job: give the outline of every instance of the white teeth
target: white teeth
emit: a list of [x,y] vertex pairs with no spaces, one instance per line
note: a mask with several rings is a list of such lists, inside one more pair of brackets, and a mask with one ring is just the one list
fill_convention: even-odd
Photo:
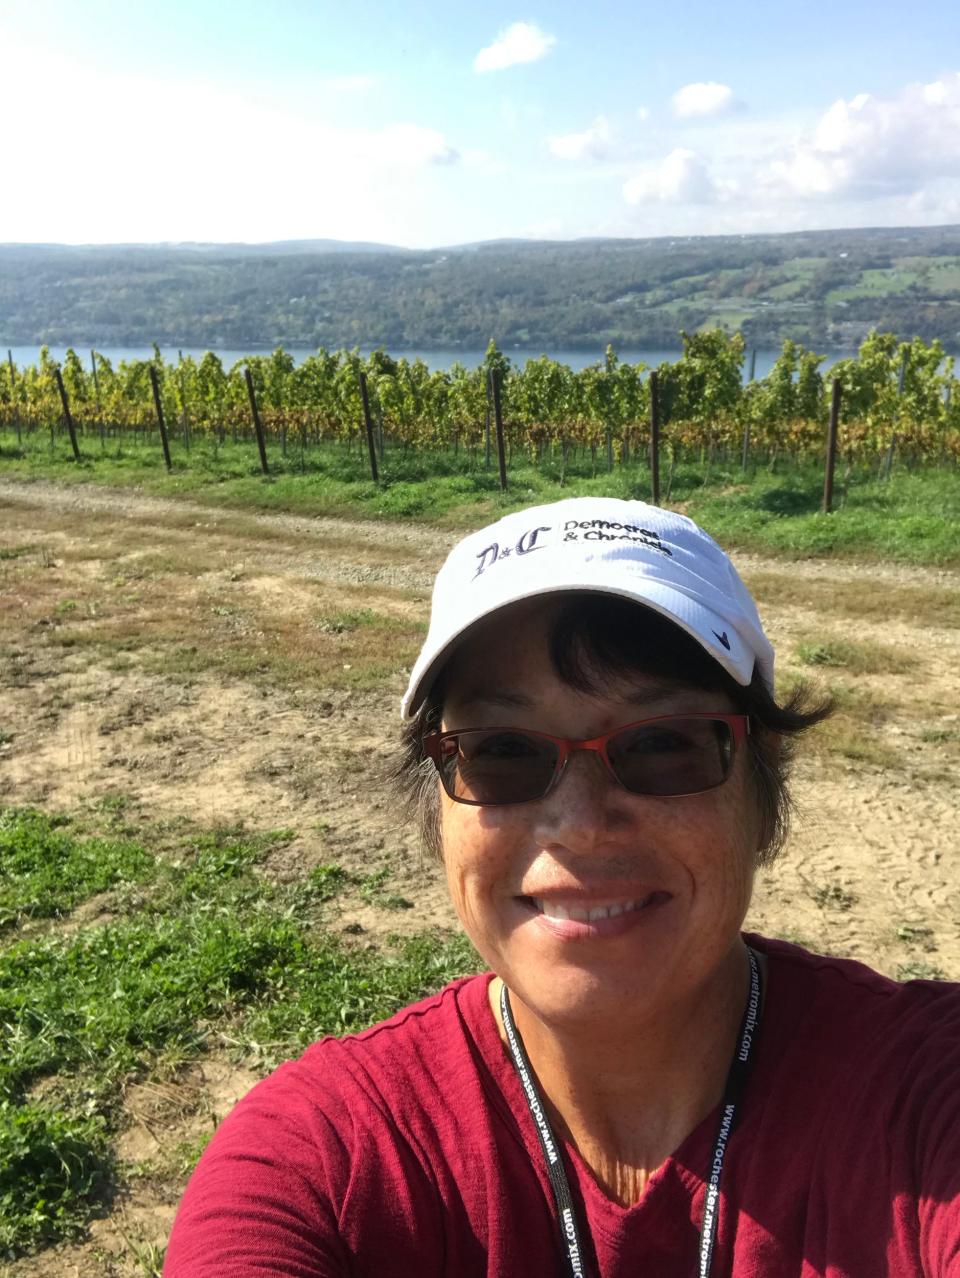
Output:
[[548,918],[592,922],[610,917],[615,917],[637,908],[641,908],[649,902],[650,896],[638,901],[631,900],[595,906],[589,908],[576,905],[564,905],[555,901],[534,898],[534,903],[540,912]]

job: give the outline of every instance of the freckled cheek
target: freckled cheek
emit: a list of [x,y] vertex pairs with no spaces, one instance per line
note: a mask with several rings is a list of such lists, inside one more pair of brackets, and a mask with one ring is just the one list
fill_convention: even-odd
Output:
[[754,867],[758,835],[750,812],[742,812],[725,826],[726,838],[718,841],[715,847],[714,865],[716,869],[718,888],[734,908],[746,909],[752,894],[754,878]]
[[669,830],[667,846],[673,848],[687,875],[692,893],[713,909],[725,908],[742,911],[749,901],[753,884],[753,868],[758,837],[757,823],[751,805],[737,802],[733,794],[720,797],[716,793],[676,811]]
[[454,803],[448,799],[444,802],[441,814],[442,849],[449,891],[457,913],[470,934],[491,925],[491,906],[502,902],[516,890],[517,871],[516,840],[511,834],[509,821],[505,815]]

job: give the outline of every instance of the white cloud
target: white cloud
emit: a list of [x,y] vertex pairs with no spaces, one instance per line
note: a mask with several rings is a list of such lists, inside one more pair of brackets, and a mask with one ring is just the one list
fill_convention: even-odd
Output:
[[637,117],[642,122],[648,121],[650,117],[650,109],[646,106],[641,106],[637,108]]
[[518,64],[533,62],[542,59],[556,42],[556,38],[543,32],[534,24],[518,22],[503,30],[492,44],[480,50],[474,60],[474,70],[480,73],[503,69]]
[[602,159],[606,154],[612,137],[609,123],[603,115],[597,117],[593,124],[584,131],[552,137],[549,142],[551,154],[563,160]]
[[624,183],[623,194],[629,204],[670,203],[688,203],[702,204],[715,202],[722,194],[720,186],[712,177],[706,165],[695,153],[686,149],[676,148],[658,166],[643,171]]
[[353,139],[359,153],[366,153],[378,162],[406,166],[421,167],[428,164],[447,165],[456,163],[459,159],[459,153],[447,143],[443,135],[436,130],[406,123],[398,123],[375,131],[354,133]]
[[682,87],[673,95],[672,102],[674,114],[679,118],[692,118],[718,115],[726,112],[733,108],[735,101],[732,88],[716,81],[692,83]]
[[[48,49],[19,45],[4,48],[6,65],[0,83],[0,114],[9,119],[29,117],[32,127],[9,139],[4,162],[24,178],[22,198],[0,204],[0,240],[90,242],[228,240],[250,241],[324,236],[410,242],[422,235],[426,211],[442,189],[449,166],[458,165],[459,154],[441,130],[398,119],[374,128],[344,125],[340,110],[300,109],[188,79],[170,80],[95,69]],[[177,183],[156,185],[154,161],[172,139],[177,139]],[[272,182],[255,183],[239,201],[235,194],[251,164],[267,163],[272,174],[283,174],[282,196]],[[93,164],[89,146],[74,144],[71,120],[95,121]],[[103,185],[103,164],[123,156],[140,158],[124,166],[123,181]],[[66,206],[61,195],[66,188],[72,195]],[[330,186],[328,173],[337,173],[335,188]]]
[[928,183],[960,177],[960,71],[928,84],[911,84],[894,97],[880,97],[865,93],[832,103],[810,134],[789,145],[763,174],[764,187],[771,193],[804,197],[854,197],[874,199],[896,194],[917,196]]
[[936,182],[909,197],[905,203],[910,222],[919,221],[929,224],[946,224],[960,222],[960,181],[950,182]]

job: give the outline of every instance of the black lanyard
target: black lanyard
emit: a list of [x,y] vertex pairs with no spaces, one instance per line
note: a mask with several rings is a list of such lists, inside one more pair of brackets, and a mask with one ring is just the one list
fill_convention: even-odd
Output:
[[[762,996],[762,976],[757,954],[747,947],[750,969],[749,995],[737,1042],[728,1072],[721,1107],[721,1119],[709,1168],[699,1247],[698,1278],[707,1278],[710,1272],[716,1235],[720,1184],[727,1144],[735,1125],[737,1108],[743,1098],[750,1069],[753,1043],[759,1022]],[[500,999],[501,1015],[510,1051],[538,1133],[555,1202],[562,1254],[565,1258],[564,1273],[576,1278],[585,1278],[585,1262],[580,1229],[559,1147],[548,1120],[520,1035],[513,1022],[507,988],[503,984]]]

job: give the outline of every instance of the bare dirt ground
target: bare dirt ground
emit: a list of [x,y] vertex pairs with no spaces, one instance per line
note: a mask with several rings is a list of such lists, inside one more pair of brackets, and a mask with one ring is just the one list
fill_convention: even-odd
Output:
[[[455,536],[416,524],[376,524],[219,510],[129,492],[0,483],[0,802],[69,810],[122,794],[145,820],[188,819],[204,826],[244,822],[252,829],[291,827],[297,837],[274,856],[270,871],[284,878],[329,861],[362,873],[383,869],[394,899],[347,898],[336,926],[373,935],[454,924],[439,869],[427,860],[388,793],[361,775],[358,758],[395,740],[398,700],[426,620],[431,579]],[[802,747],[795,774],[797,815],[788,847],[759,880],[748,926],[834,953],[855,957],[900,978],[960,978],[960,573],[895,565],[738,557],[737,563],[757,597],[785,679],[802,674],[833,688],[839,713]],[[139,1168],[197,1140],[255,1080],[247,1067],[214,1056],[175,1081],[131,1088],[119,1154],[129,1168]],[[85,1243],[15,1262],[10,1276],[153,1274],[185,1175],[173,1171],[164,1191],[145,1175]]]

